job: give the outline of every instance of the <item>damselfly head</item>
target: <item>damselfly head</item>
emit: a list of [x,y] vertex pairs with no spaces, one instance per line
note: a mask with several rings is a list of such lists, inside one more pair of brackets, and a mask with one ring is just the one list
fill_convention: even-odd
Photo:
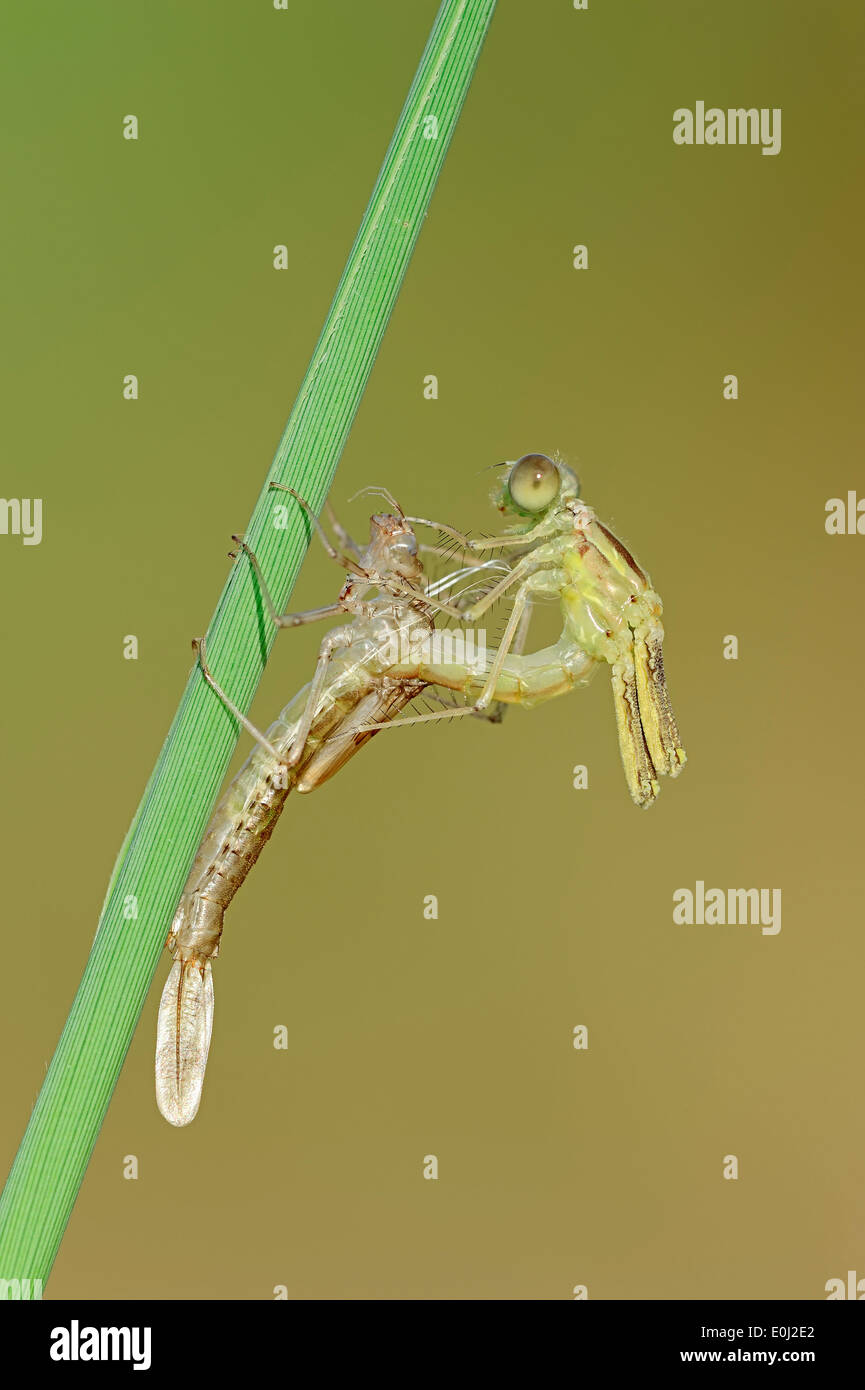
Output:
[[503,464],[507,472],[497,485],[493,493],[493,502],[502,513],[514,513],[522,517],[540,518],[561,503],[579,495],[579,481],[571,469],[561,461],[539,453],[526,454],[517,461]]

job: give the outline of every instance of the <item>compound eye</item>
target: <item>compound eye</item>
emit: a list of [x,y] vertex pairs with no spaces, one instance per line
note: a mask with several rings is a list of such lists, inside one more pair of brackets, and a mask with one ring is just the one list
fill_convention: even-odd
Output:
[[532,513],[544,510],[555,500],[560,488],[560,475],[552,460],[541,454],[528,454],[515,463],[508,477],[508,491],[513,502],[520,510]]

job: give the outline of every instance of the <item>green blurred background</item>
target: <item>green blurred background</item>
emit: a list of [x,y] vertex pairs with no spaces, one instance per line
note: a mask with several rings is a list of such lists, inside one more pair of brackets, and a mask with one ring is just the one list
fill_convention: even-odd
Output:
[[[624,789],[607,681],[494,728],[472,721],[383,735],[321,794],[290,802],[274,841],[230,912],[216,976],[215,1030],[202,1111],[188,1131],[170,1130],[153,1102],[154,1013],[169,961],[160,967],[48,1287],[48,1297],[270,1298],[276,1284],[297,1298],[568,1298],[579,1283],[595,1298],[823,1298],[826,1279],[865,1269],[865,1106],[861,1095],[862,887],[861,584],[865,539],[824,534],[825,500],[865,486],[860,458],[862,6],[852,3],[600,4],[502,2],[334,487],[338,514],[363,533],[370,503],[347,500],[363,484],[387,483],[408,509],[470,527],[492,526],[487,465],[534,449],[559,450],[581,473],[584,495],[637,553],[665,600],[668,678],[691,762],[649,815],[635,810]],[[43,544],[0,535],[3,670],[2,1171],[8,1170],[82,971],[111,868],[187,678],[190,638],[204,629],[226,574],[230,533],[244,526],[292,403],[436,11],[435,1],[295,6],[160,2],[9,8],[1,63],[5,155],[2,495],[44,498]],[[783,149],[674,147],[673,110],[705,104],[783,108]],[[695,883],[783,889],[783,928],[674,926],[672,892]],[[320,630],[281,636],[252,713],[265,724],[310,674]],[[328,602],[340,576],[317,548],[305,564],[292,607]],[[272,270],[272,246],[287,243],[292,269]],[[739,375],[740,400],[722,400],[722,376]],[[139,115],[139,142],[120,138],[125,114]],[[574,244],[589,245],[589,270],[571,269]],[[574,764],[589,765],[589,790],[572,790]],[[120,396],[128,372],[141,379],[137,403]],[[739,636],[739,661],[722,660],[724,635]],[[122,660],[123,636],[135,633],[141,658]],[[439,920],[423,920],[424,895],[439,896]],[[439,1181],[421,1177],[428,1153],[439,1156]],[[571,1047],[578,1023],[589,1026],[588,1052]],[[739,1181],[721,1178],[729,1153],[739,1156]],[[439,376],[439,400],[422,398],[427,373]],[[139,1159],[138,1181],[123,1180],[125,1155]],[[276,1025],[288,1026],[288,1051],[271,1046]],[[543,613],[532,645],[551,635]]]

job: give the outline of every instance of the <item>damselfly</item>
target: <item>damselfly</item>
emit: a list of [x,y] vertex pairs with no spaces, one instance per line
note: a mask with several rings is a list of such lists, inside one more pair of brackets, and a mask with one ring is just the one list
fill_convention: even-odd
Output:
[[[511,612],[497,651],[493,653],[482,693],[471,708],[401,720],[402,724],[485,710],[493,699],[527,704],[562,692],[554,687],[533,692],[528,686],[509,696],[508,688],[523,670],[551,672],[579,667],[583,685],[602,662],[610,665],[619,743],[628,788],[635,804],[646,809],[659,795],[659,775],[677,776],[686,760],[666,684],[663,655],[662,603],[649,578],[620,539],[579,498],[579,480],[564,462],[532,453],[507,466],[509,473],[493,494],[499,510],[520,518],[503,536],[471,540],[448,525],[413,517],[413,523],[431,525],[459,542],[469,554],[518,546],[518,554],[505,575],[479,600],[461,609],[464,621],[474,625],[493,603],[515,588]],[[527,657],[515,657],[511,649],[518,633],[522,641],[532,601],[546,597],[560,602],[564,628],[557,644]]]

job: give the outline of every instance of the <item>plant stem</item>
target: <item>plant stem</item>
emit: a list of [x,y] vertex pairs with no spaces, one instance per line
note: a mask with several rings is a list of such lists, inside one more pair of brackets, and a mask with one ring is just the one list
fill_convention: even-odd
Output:
[[[239,735],[239,726],[211,692],[195,666],[116,865],[85,971],[0,1201],[0,1279],[47,1280],[164,945],[168,925]],[[496,0],[443,0],[314,353],[246,532],[276,603],[284,610],[308,543],[309,525],[287,494],[269,491],[270,481],[291,484],[319,512],[328,491],[415,244],[490,22]],[[249,708],[277,629],[262,620],[248,564],[241,558],[233,567],[207,632],[208,662],[216,677],[245,712]],[[286,530],[274,526],[275,508],[288,502]],[[424,117],[436,116],[437,138],[425,135]],[[17,1297],[14,1281],[5,1294]]]

